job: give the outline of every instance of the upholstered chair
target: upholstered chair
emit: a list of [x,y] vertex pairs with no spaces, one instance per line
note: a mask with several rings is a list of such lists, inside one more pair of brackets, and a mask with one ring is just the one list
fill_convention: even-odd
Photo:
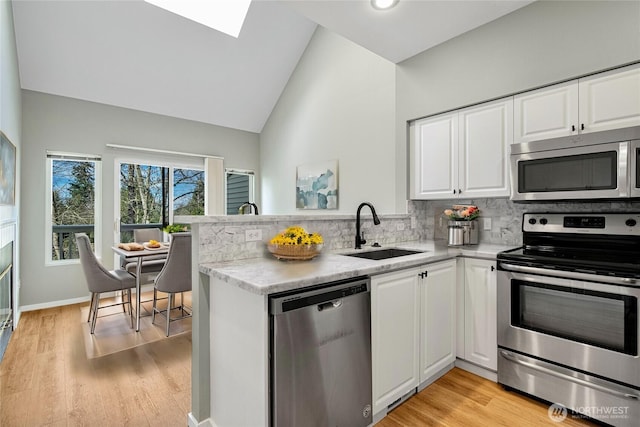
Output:
[[140,243],[147,242],[151,240],[162,241],[163,237],[162,231],[158,228],[148,228],[144,229],[133,229],[134,237],[134,242]]
[[[129,315],[131,323],[131,327],[133,327],[133,313],[131,303],[131,289],[136,286],[134,277],[122,269],[110,271],[105,268],[97,259],[92,249],[89,237],[84,233],[76,233],[75,235],[82,268],[84,273],[91,296],[89,316],[91,323],[90,333],[94,334],[99,309],[110,307],[116,305],[122,305],[125,313],[127,304],[129,307]],[[100,306],[100,294],[113,291],[122,291],[122,300],[118,303]],[[125,292],[127,296],[125,301]]]
[[[141,269],[142,276],[141,281],[142,284],[148,283],[152,283],[158,273],[163,267],[166,255],[159,255],[155,256],[146,256],[142,262]],[[134,242],[142,244],[151,240],[162,241],[163,237],[162,231],[158,228],[148,228],[146,229],[134,229]],[[137,258],[133,257],[122,258],[121,267],[134,276],[136,276]]]
[[[156,313],[166,316],[166,336],[168,337],[170,333],[170,325],[171,321],[178,320],[191,316],[191,308],[184,306],[184,292],[191,291],[192,287],[191,278],[191,232],[172,233],[170,247],[165,265],[156,278],[154,284],[154,293],[152,317],[152,323],[154,322]],[[167,307],[165,311],[158,309],[157,304],[159,291],[167,294]],[[180,306],[173,306],[176,293],[181,293]],[[181,315],[172,319],[171,314],[171,310],[180,310]]]

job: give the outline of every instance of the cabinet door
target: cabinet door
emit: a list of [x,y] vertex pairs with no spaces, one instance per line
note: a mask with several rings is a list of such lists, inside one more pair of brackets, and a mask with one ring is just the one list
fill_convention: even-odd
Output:
[[460,257],[457,259],[456,272],[456,358],[465,359],[465,307],[464,303],[465,299],[465,258]]
[[495,261],[466,258],[465,263],[465,360],[493,370],[497,370],[497,314],[496,299],[497,277],[495,270]]
[[420,375],[420,382],[423,382],[451,363],[455,361],[456,315],[456,260],[451,260],[426,266],[427,276],[420,281],[421,309]]
[[454,112],[418,121],[414,125],[411,147],[411,163],[412,169],[410,182],[412,199],[450,199],[456,196],[458,185],[458,144],[458,113]]
[[372,369],[373,403],[374,415],[418,385],[419,338],[419,294],[418,281],[420,269],[410,269],[372,277],[371,282],[372,289],[371,298]]
[[616,70],[581,79],[579,83],[580,111],[580,127],[584,126],[583,133],[600,131],[640,125],[640,65],[634,65],[620,70]]
[[513,97],[482,104],[459,111],[459,162],[460,168],[459,177],[461,186],[457,194],[461,197],[500,197],[509,195],[509,152],[513,137]]
[[514,143],[528,142],[536,140],[546,139],[577,134],[578,130],[578,82],[576,80],[568,82],[514,96]]

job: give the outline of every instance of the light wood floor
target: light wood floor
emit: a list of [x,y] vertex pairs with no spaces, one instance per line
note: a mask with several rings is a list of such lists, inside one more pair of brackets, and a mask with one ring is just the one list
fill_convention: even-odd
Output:
[[458,368],[454,369],[392,411],[375,427],[454,426],[484,426],[533,427],[546,425],[560,427],[583,426],[595,426],[595,424],[582,419],[574,418],[570,415],[562,422],[553,422],[548,416],[549,405],[514,392],[505,391],[500,385]]
[[[191,331],[173,330],[184,321],[172,323],[172,337],[165,338],[161,324],[151,326],[147,317],[133,342],[126,317],[120,313],[98,320],[95,337],[90,337],[86,323],[88,303],[23,313],[19,326],[13,335],[0,367],[0,424],[4,427],[29,426],[186,426],[186,415],[190,411],[191,355]],[[553,423],[547,416],[547,405],[513,392],[506,392],[497,384],[456,368],[393,411],[376,426],[382,427],[417,426],[536,426],[545,425],[568,426],[591,425],[583,420],[567,419],[561,423]]]
[[[88,303],[23,313],[0,365],[0,423],[3,427],[26,426],[186,426],[191,403],[191,332],[173,331],[182,321],[172,323],[172,335],[169,339],[164,336],[162,318],[156,319],[157,325],[150,325],[150,318],[145,318],[133,347],[128,317],[121,313],[98,319],[95,336],[91,337],[86,324]],[[121,340],[113,339],[119,330],[122,334]]]

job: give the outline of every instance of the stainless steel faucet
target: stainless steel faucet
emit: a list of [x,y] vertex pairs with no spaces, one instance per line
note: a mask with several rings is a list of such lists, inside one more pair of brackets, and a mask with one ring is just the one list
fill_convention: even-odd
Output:
[[364,238],[364,233],[360,232],[361,227],[360,216],[361,210],[364,206],[368,206],[372,213],[373,217],[373,221],[375,225],[379,225],[380,221],[372,204],[368,202],[362,202],[357,209],[356,220],[356,230],[355,245],[355,249],[361,249],[361,245],[366,244],[366,240]]
[[249,213],[252,213],[252,208],[255,215],[259,215],[258,206],[254,203],[247,202],[243,204],[238,208],[238,210],[239,214],[244,215],[244,211],[246,207],[249,207]]

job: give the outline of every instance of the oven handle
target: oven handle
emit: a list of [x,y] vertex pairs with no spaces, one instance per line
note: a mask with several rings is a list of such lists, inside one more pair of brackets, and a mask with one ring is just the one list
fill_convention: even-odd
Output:
[[626,278],[607,276],[585,273],[560,270],[553,270],[542,268],[518,265],[502,262],[499,264],[504,270],[525,273],[544,275],[550,275],[563,278],[581,280],[595,281],[605,283],[638,287],[637,279],[633,278]]
[[609,388],[596,383],[591,382],[578,378],[541,366],[520,359],[514,354],[504,350],[500,350],[500,354],[506,359],[514,363],[519,364],[538,371],[566,380],[591,388],[617,396],[632,400],[636,400],[640,399],[639,395],[627,393]]

